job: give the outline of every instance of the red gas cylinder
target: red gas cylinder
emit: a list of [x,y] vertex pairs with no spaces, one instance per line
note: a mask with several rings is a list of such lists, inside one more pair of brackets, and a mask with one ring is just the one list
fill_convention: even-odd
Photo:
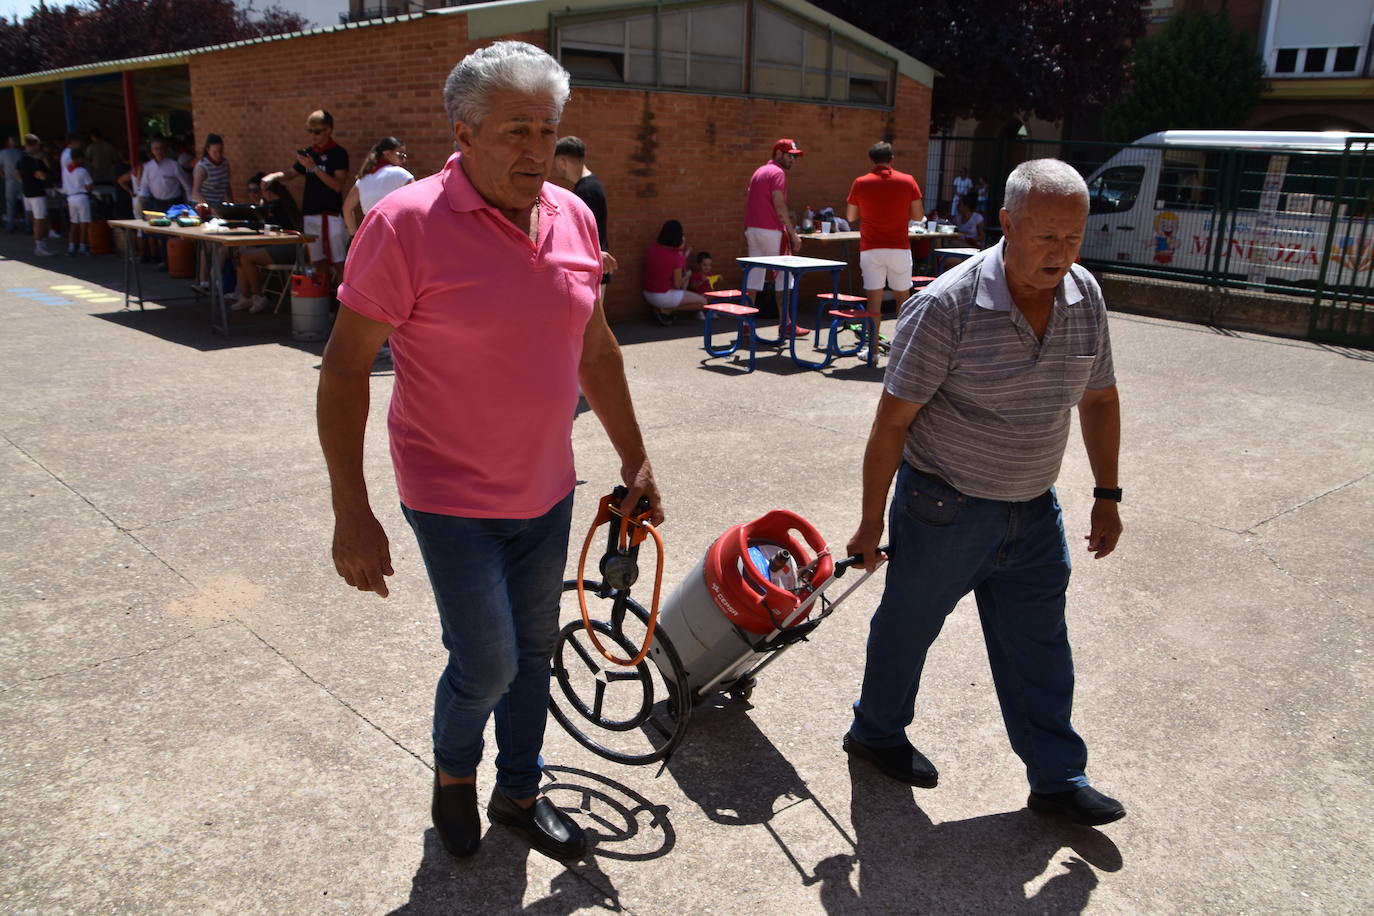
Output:
[[760,570],[750,555],[750,548],[767,545],[788,550],[798,569],[804,569],[820,556],[810,580],[813,590],[822,586],[833,575],[833,561],[820,534],[804,518],[785,510],[775,510],[754,521],[729,528],[709,549],[704,559],[704,577],[708,592],[718,609],[737,627],[756,634],[765,635],[787,625],[800,624],[801,619],[785,623],[810,592],[800,594],[773,583],[765,572]]

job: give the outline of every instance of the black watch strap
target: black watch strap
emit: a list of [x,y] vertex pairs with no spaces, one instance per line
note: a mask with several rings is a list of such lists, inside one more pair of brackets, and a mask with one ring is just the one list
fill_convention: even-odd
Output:
[[1112,488],[1094,487],[1093,494],[1094,499],[1109,499],[1119,503],[1122,501],[1123,493],[1122,488]]

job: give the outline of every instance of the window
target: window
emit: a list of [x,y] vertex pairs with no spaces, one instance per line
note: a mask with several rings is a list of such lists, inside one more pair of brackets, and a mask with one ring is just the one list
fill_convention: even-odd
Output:
[[743,3],[734,1],[664,11],[656,18],[653,10],[593,20],[572,20],[556,28],[559,58],[574,80],[737,92],[743,91],[745,14]]
[[[892,105],[896,78],[896,62],[836,35],[829,29],[760,1],[754,4],[752,37],[743,0],[705,1],[626,10],[556,16],[554,38],[558,57],[575,81],[735,93],[880,106]],[[745,86],[746,53],[750,54],[751,85]]]
[[1272,71],[1274,75],[1284,74],[1303,75],[1357,75],[1361,66],[1362,48],[1358,46],[1281,48],[1275,51]]
[[1101,214],[1127,211],[1132,208],[1138,195],[1145,171],[1143,166],[1122,166],[1105,171],[1095,179],[1089,187],[1090,207],[1090,214]]
[[1204,170],[1201,155],[1189,160],[1165,160],[1162,164],[1156,196],[1157,206],[1169,209],[1209,209],[1213,206],[1214,194]]
[[755,5],[753,65],[753,91],[759,94],[884,106],[891,104],[895,70],[893,62],[836,36],[817,25],[804,22],[764,3]]

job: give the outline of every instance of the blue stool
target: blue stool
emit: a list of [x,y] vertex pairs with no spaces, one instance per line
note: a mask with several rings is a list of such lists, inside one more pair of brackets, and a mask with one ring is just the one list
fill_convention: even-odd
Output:
[[[852,308],[858,305],[866,304],[867,296],[839,293],[823,292],[816,295],[817,302],[815,326],[819,329],[822,325],[822,310],[829,308]],[[813,347],[816,351],[821,349],[820,335],[818,331]]]
[[[827,362],[839,356],[855,356],[866,347],[868,348],[868,365],[875,365],[877,349],[877,335],[873,320],[864,309],[832,309],[828,313],[831,317],[827,347]],[[857,343],[851,347],[842,347],[839,343],[839,334],[843,329],[856,329],[859,338]]]
[[[729,301],[742,295],[740,290],[714,290],[704,294],[709,302],[702,308],[705,314],[704,329],[704,348],[711,357],[725,357],[734,354],[747,343],[749,357],[747,373],[755,370],[757,329],[754,316],[758,314],[758,308]],[[737,320],[737,331],[733,343],[725,347],[716,347],[712,345],[713,321],[716,314],[734,316]]]

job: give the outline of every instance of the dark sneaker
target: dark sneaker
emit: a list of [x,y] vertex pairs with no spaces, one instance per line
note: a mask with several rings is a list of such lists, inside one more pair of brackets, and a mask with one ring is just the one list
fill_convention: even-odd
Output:
[[674,318],[673,313],[669,310],[652,307],[651,310],[654,318],[657,323],[662,326],[672,326]]
[[509,799],[498,789],[493,789],[487,810],[490,821],[510,827],[518,833],[536,850],[554,859],[563,860],[577,859],[584,854],[586,847],[585,835],[581,827],[546,797],[541,796],[528,808],[523,808]]
[[1073,790],[1055,793],[1030,793],[1027,804],[1030,809],[1042,813],[1066,817],[1076,823],[1084,825],[1097,826],[1120,820],[1126,813],[1124,806],[1118,801],[1102,794],[1089,785]]
[[889,777],[902,783],[923,788],[935,788],[938,782],[938,770],[925,756],[908,743],[888,748],[874,748],[859,742],[847,733],[843,740],[843,748],[851,756],[868,761]]
[[472,783],[462,783],[441,787],[436,771],[431,813],[434,826],[443,845],[450,854],[457,857],[469,857],[478,851],[481,835],[481,824],[476,801],[476,786]]

